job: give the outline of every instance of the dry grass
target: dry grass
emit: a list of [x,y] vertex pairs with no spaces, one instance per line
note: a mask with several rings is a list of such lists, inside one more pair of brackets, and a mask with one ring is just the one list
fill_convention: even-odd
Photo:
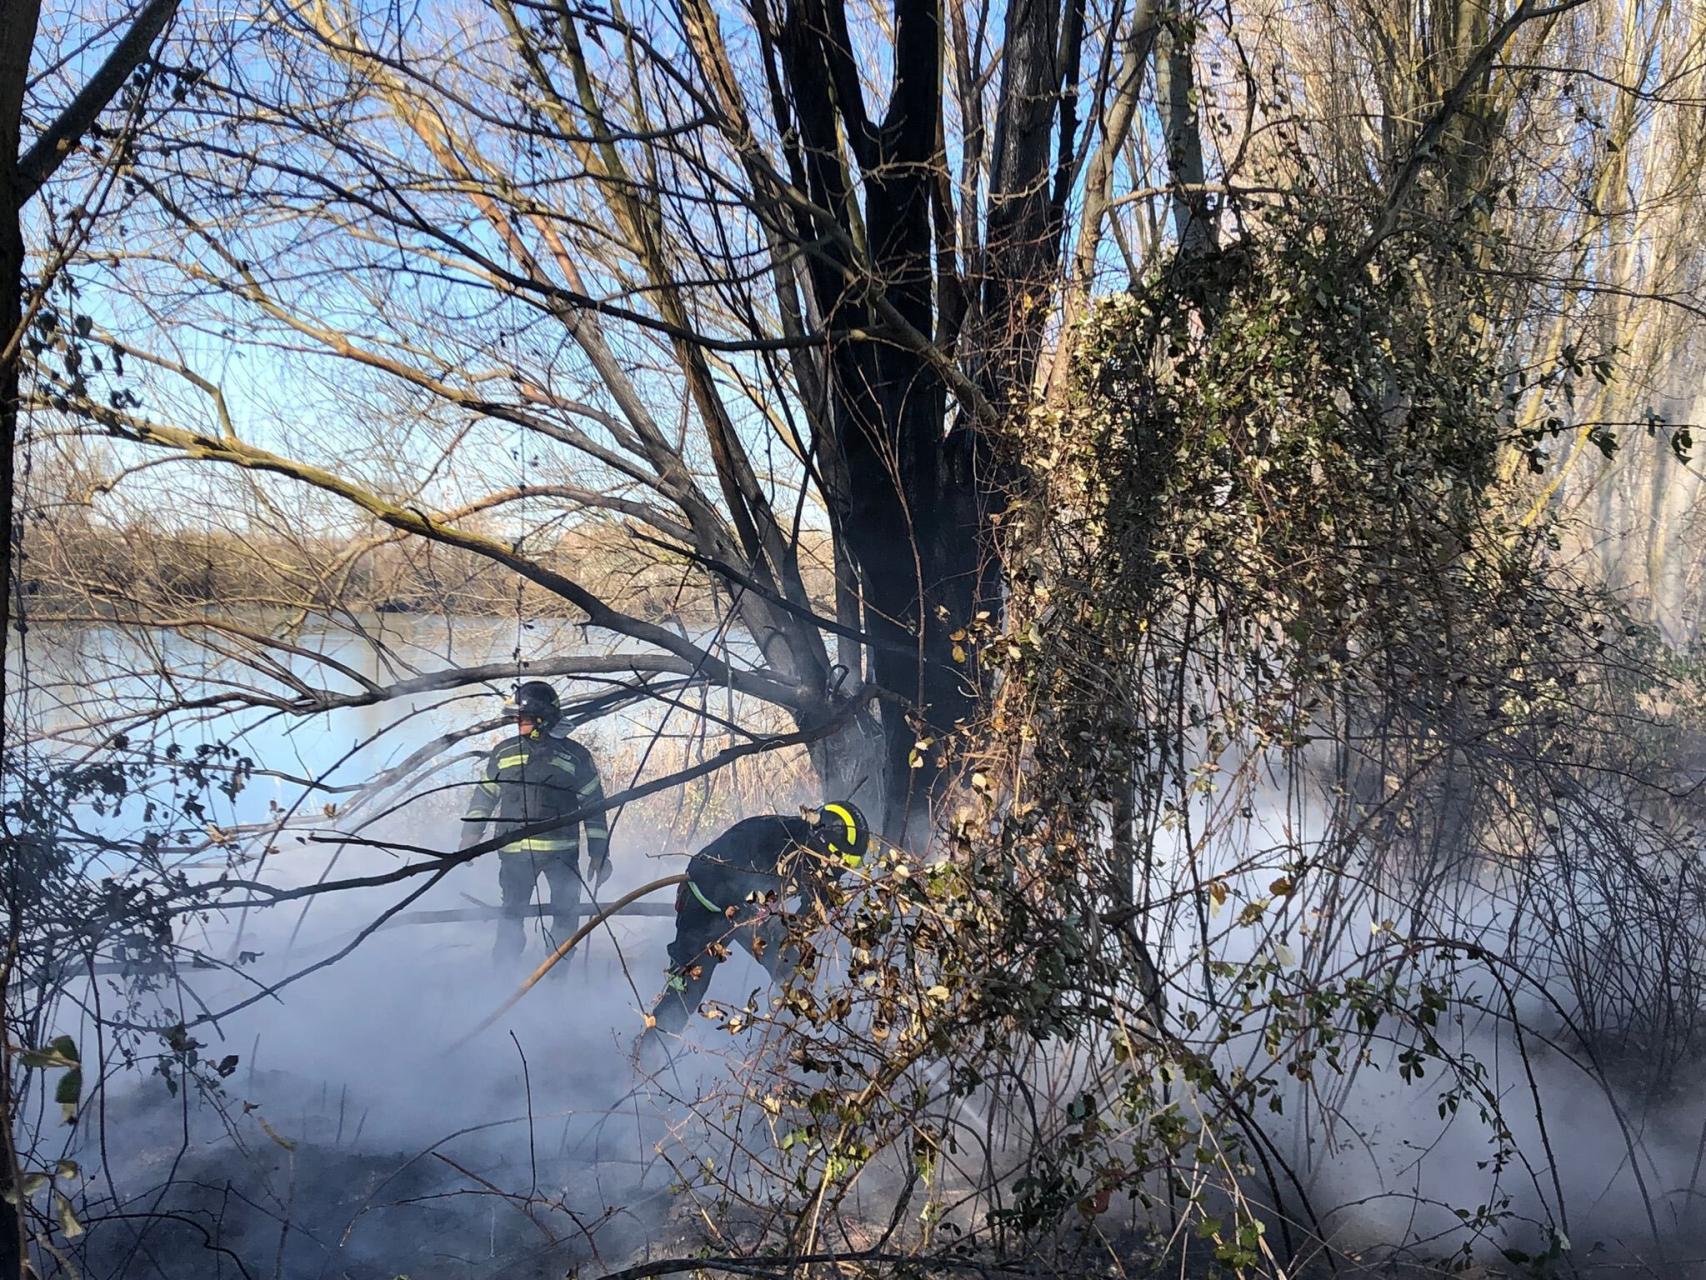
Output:
[[[563,599],[472,552],[419,540],[377,534],[341,536],[242,532],[216,527],[171,529],[150,523],[98,524],[77,516],[31,522],[25,534],[26,592],[38,617],[149,617],[210,609],[387,612],[481,616],[511,614],[520,605],[534,617],[573,617],[576,611]],[[721,586],[689,561],[636,538],[619,522],[601,520],[523,541],[522,550],[545,568],[573,579],[616,608],[649,620],[705,620],[715,615]],[[827,538],[812,533],[802,539],[801,558],[811,594],[823,600],[832,593]]]

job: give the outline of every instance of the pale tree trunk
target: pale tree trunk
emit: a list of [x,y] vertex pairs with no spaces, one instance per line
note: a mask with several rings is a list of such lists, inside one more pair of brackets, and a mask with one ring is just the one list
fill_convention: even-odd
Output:
[[1673,454],[1669,440],[1661,435],[1652,442],[1654,457],[1650,484],[1646,574],[1651,620],[1669,644],[1680,646],[1687,643],[1690,629],[1687,603],[1683,597],[1684,570],[1678,552],[1679,532],[1698,500],[1701,479],[1698,459],[1684,467]]
[[1206,176],[1204,156],[1199,128],[1191,42],[1177,21],[1163,22],[1157,42],[1155,64],[1156,94],[1163,117],[1169,171],[1174,187],[1171,199],[1175,234],[1181,257],[1193,258],[1215,249],[1217,238],[1206,193],[1202,189]]

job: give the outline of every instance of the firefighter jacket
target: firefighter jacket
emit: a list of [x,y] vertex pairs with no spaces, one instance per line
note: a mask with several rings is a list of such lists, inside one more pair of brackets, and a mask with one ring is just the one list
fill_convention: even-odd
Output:
[[516,839],[502,848],[504,854],[522,852],[573,856],[579,848],[578,827],[585,826],[589,868],[605,862],[608,852],[608,821],[603,808],[605,799],[597,768],[589,752],[576,741],[539,734],[526,737],[515,735],[502,740],[490,753],[466,816],[462,848],[482,841],[488,821],[496,835],[581,811],[583,817],[558,829]]
[[721,915],[726,908],[743,903],[749,895],[775,893],[784,898],[797,893],[810,898],[822,890],[825,877],[818,864],[821,860],[813,851],[816,827],[802,819],[770,814],[739,821],[691,858],[684,892],[710,911]]

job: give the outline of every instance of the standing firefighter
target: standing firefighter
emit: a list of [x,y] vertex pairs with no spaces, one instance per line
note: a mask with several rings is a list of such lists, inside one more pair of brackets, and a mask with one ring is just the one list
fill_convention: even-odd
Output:
[[869,829],[861,812],[849,802],[835,800],[820,807],[817,822],[773,814],[741,820],[693,856],[676,901],[676,937],[667,950],[671,964],[668,981],[636,1050],[637,1060],[648,1065],[662,1057],[663,1035],[678,1035],[704,998],[713,972],[732,944],[742,945],[777,981],[785,978],[800,958],[788,944],[784,905],[791,896],[815,901],[826,886],[846,870],[859,868],[870,844]]
[[554,931],[563,935],[574,929],[581,887],[578,828],[585,825],[589,877],[595,891],[609,877],[608,832],[601,778],[588,750],[569,738],[548,736],[562,715],[557,693],[543,681],[521,683],[503,709],[515,721],[516,733],[502,740],[490,754],[466,816],[463,849],[483,841],[488,822],[496,835],[579,813],[579,817],[554,829],[523,836],[503,846],[499,853],[499,879],[503,913],[493,955],[501,960],[517,956],[524,950],[524,919],[541,872],[548,883]]

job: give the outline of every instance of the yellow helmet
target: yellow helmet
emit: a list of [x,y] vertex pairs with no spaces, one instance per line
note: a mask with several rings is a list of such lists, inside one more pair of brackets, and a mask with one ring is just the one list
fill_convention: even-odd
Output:
[[834,800],[823,803],[818,810],[818,828],[814,842],[826,853],[841,860],[842,864],[850,869],[856,869],[862,865],[871,843],[870,829],[862,812],[850,801]]

